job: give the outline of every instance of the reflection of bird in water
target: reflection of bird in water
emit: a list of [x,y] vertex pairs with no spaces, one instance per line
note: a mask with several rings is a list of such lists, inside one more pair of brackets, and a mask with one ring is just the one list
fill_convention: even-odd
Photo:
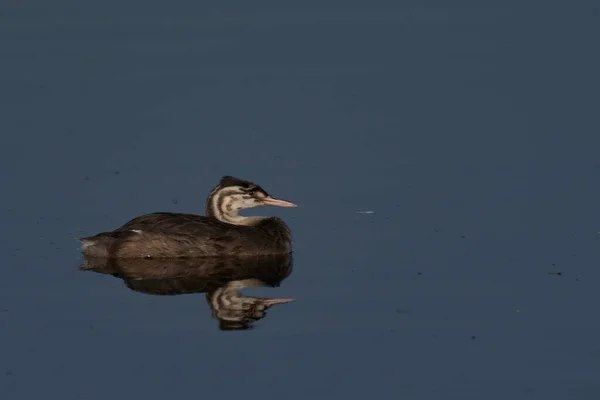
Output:
[[132,290],[143,293],[157,295],[174,295],[198,293],[205,293],[206,299],[212,310],[213,317],[217,319],[221,330],[235,330],[252,328],[251,323],[265,317],[265,313],[272,305],[292,302],[293,298],[262,298],[243,295],[241,289],[264,286],[276,287],[291,274],[293,267],[292,254],[268,256],[236,258],[219,258],[213,257],[165,259],[117,259],[84,257],[84,263],[80,268],[84,270],[111,275],[123,279],[126,285]]
[[241,295],[240,291],[245,288],[264,286],[263,282],[257,279],[245,279],[239,280],[231,281],[207,295],[207,299],[213,311],[213,317],[219,321],[221,330],[248,329],[248,323],[264,318],[267,309],[276,304],[283,304],[295,300],[291,298],[270,298],[266,299]]
[[133,219],[114,231],[100,233],[95,236],[80,238],[84,255],[94,257],[127,258],[141,258],[152,257],[157,258],[249,255],[286,254],[292,252],[292,239],[290,230],[284,221],[276,217],[246,217],[238,214],[242,210],[262,206],[297,207],[293,203],[270,196],[266,191],[254,183],[225,175],[211,192],[206,201],[206,216],[191,214],[161,212],[142,215]]

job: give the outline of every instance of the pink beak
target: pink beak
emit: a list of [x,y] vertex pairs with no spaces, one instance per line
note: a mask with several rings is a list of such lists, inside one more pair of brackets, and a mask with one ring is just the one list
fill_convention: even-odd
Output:
[[270,299],[266,299],[264,300],[264,304],[271,306],[277,304],[283,304],[291,302],[295,300],[294,298],[274,298]]
[[297,205],[288,201],[287,201],[270,196],[268,196],[264,198],[263,197],[262,201],[264,205],[268,206],[289,207],[297,207]]

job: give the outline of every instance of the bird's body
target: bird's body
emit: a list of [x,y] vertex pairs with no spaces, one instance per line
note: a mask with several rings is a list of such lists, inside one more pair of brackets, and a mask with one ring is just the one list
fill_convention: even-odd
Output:
[[206,216],[191,214],[161,212],[142,215],[133,219],[114,231],[100,233],[94,236],[79,239],[82,243],[82,251],[86,256],[110,258],[159,258],[225,256],[247,256],[277,254],[286,254],[292,251],[291,231],[282,219],[275,217],[247,217],[238,215],[239,210],[265,205],[294,207],[295,204],[269,196],[263,189],[250,182],[225,176],[208,197],[206,207]]

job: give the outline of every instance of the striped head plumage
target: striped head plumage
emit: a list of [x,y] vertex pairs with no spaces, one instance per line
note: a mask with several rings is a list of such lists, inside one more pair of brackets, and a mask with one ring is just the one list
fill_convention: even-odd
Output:
[[244,221],[251,221],[246,217],[239,216],[238,213],[243,210],[263,206],[296,207],[296,204],[269,195],[265,190],[255,183],[230,176],[224,176],[216,187],[211,191],[206,203],[206,216],[212,217],[225,222],[237,224],[244,224]]

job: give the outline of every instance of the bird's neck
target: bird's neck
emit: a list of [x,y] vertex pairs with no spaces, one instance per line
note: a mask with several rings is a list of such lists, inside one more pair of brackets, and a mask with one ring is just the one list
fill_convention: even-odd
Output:
[[234,209],[228,210],[228,205],[224,196],[217,192],[208,197],[206,204],[205,213],[207,217],[213,218],[226,223],[237,225],[254,226],[262,221],[267,217],[253,216],[244,216],[239,214],[239,211]]
[[262,221],[268,217],[254,216],[243,216],[236,213],[235,214],[231,213],[221,213],[223,214],[216,215],[215,218],[223,222],[231,224],[238,225],[253,226],[258,224]]

